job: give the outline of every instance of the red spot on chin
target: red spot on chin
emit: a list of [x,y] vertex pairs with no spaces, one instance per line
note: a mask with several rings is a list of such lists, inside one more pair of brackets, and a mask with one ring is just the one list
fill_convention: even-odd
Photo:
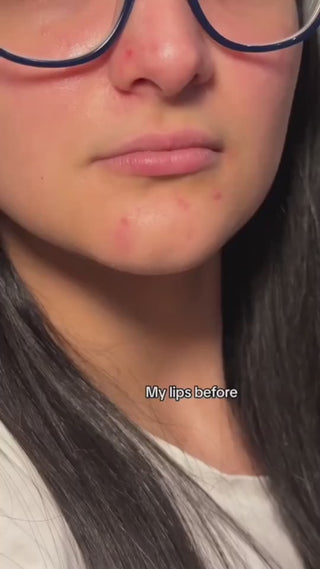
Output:
[[220,200],[222,196],[221,192],[219,192],[215,191],[212,195],[213,199],[216,201]]
[[194,231],[192,230],[190,230],[187,235],[187,241],[189,241],[193,238],[194,234]]
[[130,223],[127,217],[121,217],[120,221],[122,226],[128,227],[130,224]]
[[123,254],[128,254],[131,252],[132,242],[130,231],[130,222],[127,217],[120,217],[120,222],[117,228],[116,228],[114,237],[115,239],[115,243],[119,251]]
[[188,210],[190,206],[190,204],[184,199],[180,197],[177,197],[177,202],[180,207],[184,210]]

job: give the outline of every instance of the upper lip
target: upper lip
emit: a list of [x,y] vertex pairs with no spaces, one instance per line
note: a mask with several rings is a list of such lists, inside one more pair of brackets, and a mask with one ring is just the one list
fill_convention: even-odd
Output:
[[221,142],[202,131],[192,130],[182,130],[184,131],[179,131],[160,134],[161,133],[152,133],[143,135],[131,140],[112,150],[108,155],[100,156],[98,158],[108,158],[133,152],[144,151],[161,151],[179,149],[194,147],[205,147],[217,151],[222,151],[222,146]]

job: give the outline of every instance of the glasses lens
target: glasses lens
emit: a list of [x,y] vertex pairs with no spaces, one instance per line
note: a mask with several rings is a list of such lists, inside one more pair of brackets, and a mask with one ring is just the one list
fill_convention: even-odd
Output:
[[[70,59],[85,55],[99,48],[113,31],[120,17],[126,0],[0,0],[0,47],[16,55],[32,59],[57,60]],[[320,0],[198,0],[205,17],[218,32],[226,38],[237,43],[259,45],[275,43],[288,39],[310,25],[320,13]]]
[[126,0],[0,0],[0,47],[16,55],[33,59],[58,60],[69,59],[85,55],[95,50],[103,44],[116,26]]
[[206,18],[216,31],[229,40],[240,44],[259,45],[277,43],[293,36],[312,23],[320,12],[320,0],[199,0],[199,4]]

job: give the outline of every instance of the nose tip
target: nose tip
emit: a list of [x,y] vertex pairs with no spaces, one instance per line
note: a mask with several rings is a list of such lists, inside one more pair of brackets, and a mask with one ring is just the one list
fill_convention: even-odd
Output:
[[201,84],[209,80],[212,71],[210,63],[210,51],[208,47],[208,37],[190,9],[187,0],[162,0],[160,15],[159,6],[156,2],[147,3],[136,0],[134,7],[110,57],[110,71],[114,84],[121,90],[128,91],[133,88],[137,91],[155,89],[170,97],[179,94],[186,86]]
[[160,42],[156,45],[150,45],[147,54],[145,51],[133,50],[130,58],[133,63],[132,72],[132,81],[136,73],[136,86],[146,88],[147,84],[155,86],[167,96],[173,96],[180,93],[188,85],[198,83],[203,73],[202,62],[201,57],[197,49],[190,45],[187,49],[181,44]]

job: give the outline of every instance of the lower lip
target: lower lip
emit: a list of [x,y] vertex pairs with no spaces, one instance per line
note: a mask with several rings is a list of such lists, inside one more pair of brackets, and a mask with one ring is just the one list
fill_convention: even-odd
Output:
[[198,147],[190,148],[167,151],[141,151],[113,157],[111,158],[100,160],[108,169],[121,173],[127,173],[135,175],[148,176],[158,176],[179,175],[195,173],[210,168],[218,163],[220,152],[208,148]]

